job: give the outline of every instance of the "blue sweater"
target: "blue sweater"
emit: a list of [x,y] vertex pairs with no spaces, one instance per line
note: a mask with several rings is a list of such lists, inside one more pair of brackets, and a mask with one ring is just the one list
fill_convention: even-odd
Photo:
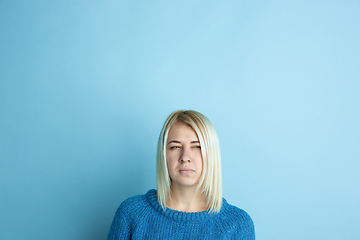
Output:
[[206,211],[191,213],[173,210],[168,208],[164,211],[157,199],[156,194],[156,190],[152,189],[145,194],[136,196],[129,198],[122,203],[118,209],[113,220],[108,236],[107,240],[134,239],[227,239],[255,240],[254,226],[250,216],[244,211],[227,203],[223,198],[223,204],[219,213],[213,214]]

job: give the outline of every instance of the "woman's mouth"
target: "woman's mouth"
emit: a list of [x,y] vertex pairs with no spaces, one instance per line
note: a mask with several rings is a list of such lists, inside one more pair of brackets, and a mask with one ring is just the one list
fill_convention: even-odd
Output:
[[184,175],[188,175],[195,172],[193,169],[187,168],[183,168],[179,170],[180,173]]

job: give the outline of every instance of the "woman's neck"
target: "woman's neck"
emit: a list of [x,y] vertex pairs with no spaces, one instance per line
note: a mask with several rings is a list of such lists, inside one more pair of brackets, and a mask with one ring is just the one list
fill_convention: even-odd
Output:
[[207,209],[206,202],[202,195],[197,190],[196,192],[194,188],[183,187],[179,187],[171,185],[171,201],[168,202],[167,206],[172,209],[175,210],[185,212],[197,212],[206,211]]

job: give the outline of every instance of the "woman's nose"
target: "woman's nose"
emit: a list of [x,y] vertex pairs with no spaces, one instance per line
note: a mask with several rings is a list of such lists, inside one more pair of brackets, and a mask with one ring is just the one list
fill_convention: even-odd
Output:
[[181,157],[180,161],[185,163],[186,162],[190,162],[190,159],[182,158]]
[[180,157],[180,161],[183,162],[190,162],[191,160],[190,156],[187,150],[183,150],[181,155]]

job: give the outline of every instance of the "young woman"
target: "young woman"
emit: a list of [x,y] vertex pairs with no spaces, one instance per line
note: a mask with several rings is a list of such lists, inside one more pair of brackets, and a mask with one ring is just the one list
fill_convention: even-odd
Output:
[[218,138],[214,127],[207,117],[198,112],[189,110],[190,111],[177,111],[171,114],[165,122],[159,137],[157,155],[157,190],[149,190],[146,194],[132,197],[124,201],[117,210],[108,235],[108,240],[131,239],[232,239],[251,240],[255,239],[254,225],[249,215],[244,211],[227,203],[222,197],[220,150]]

